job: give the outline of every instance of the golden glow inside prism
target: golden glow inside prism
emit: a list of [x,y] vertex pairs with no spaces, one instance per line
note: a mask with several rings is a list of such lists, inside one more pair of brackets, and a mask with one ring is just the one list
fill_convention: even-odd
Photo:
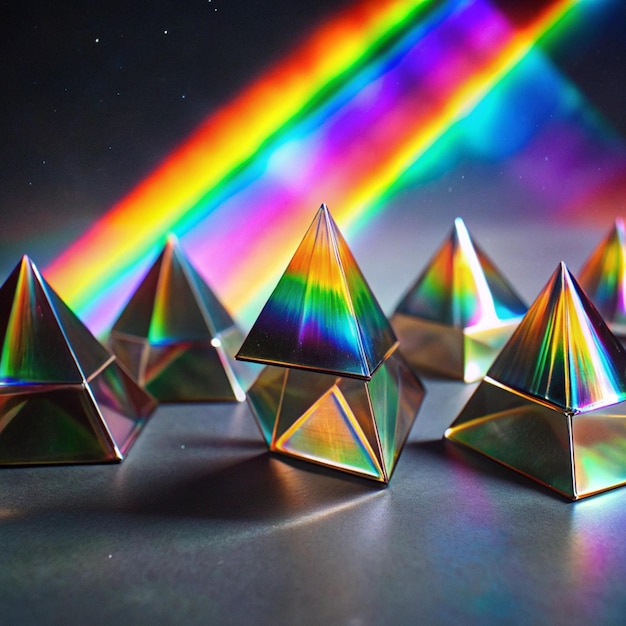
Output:
[[462,219],[457,218],[449,238],[441,246],[422,273],[400,301],[391,319],[391,323],[410,364],[423,372],[472,382],[482,378],[526,311],[526,307],[492,262],[473,241]]
[[0,337],[2,341],[0,368],[0,465],[18,465],[107,462],[122,460],[156,405],[155,399],[137,385],[117,361],[95,338],[44,280],[28,257],[24,257],[0,289]]
[[533,304],[475,392],[444,436],[448,439],[464,445],[527,476],[573,500],[626,484],[626,352],[599,315],[565,265],[561,264]]
[[109,342],[114,353],[144,387],[161,402],[212,401],[245,401],[245,391],[260,369],[250,364],[237,362],[234,357],[245,336],[199,274],[184,256],[176,239],[170,235],[163,250],[134,293],[112,328]]

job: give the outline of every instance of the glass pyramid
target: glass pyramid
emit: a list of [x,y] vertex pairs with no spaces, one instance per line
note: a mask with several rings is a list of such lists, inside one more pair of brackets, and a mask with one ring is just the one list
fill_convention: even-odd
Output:
[[409,362],[419,370],[471,382],[482,378],[500,350],[526,312],[525,305],[492,262],[474,243],[462,219],[457,217],[449,237],[436,252],[425,269],[398,304],[390,320]]
[[578,275],[580,285],[595,305],[613,332],[622,340],[626,339],[626,232],[623,219],[617,218],[612,229],[605,238],[592,253],[583,266]]
[[424,388],[411,371],[398,350],[393,331],[369,288],[326,206],[322,205],[290,263],[249,334],[237,356],[267,364],[248,392],[248,402],[271,451],[323,465],[385,483],[389,481],[424,396]]
[[389,322],[372,293],[327,207],[322,205],[287,268],[253,326],[236,358],[272,365],[294,367],[368,379],[396,346],[397,341]]
[[0,289],[0,461],[1,465],[105,462],[122,460],[143,425],[155,407],[157,402],[135,383],[117,361],[96,339],[41,276],[30,259],[24,256]]
[[445,434],[446,438],[467,446],[533,479],[574,500],[626,483],[626,363],[626,352],[565,266],[560,264],[458,417]]
[[201,401],[245,401],[245,389],[257,373],[251,365],[235,361],[234,355],[243,340],[243,335],[229,314],[182,252],[175,237],[169,236],[164,248],[132,296],[112,328],[109,342],[114,353],[136,378],[140,384],[162,402]]

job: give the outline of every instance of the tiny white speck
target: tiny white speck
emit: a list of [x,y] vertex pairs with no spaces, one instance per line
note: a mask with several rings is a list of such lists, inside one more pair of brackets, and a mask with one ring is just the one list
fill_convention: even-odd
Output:
[[46,164],[46,160],[42,160],[42,164]]
[[95,43],[99,43],[100,41],[99,37],[98,39],[97,37],[95,40]]
[[184,93],[181,97],[181,99],[185,99],[186,97],[186,96]]
[[32,181],[29,181],[28,184],[30,186],[32,186]]
[[180,448],[184,450],[185,449],[185,445],[183,444],[181,444]]
[[163,32],[166,36],[168,34],[168,30],[164,30]]
[[110,560],[112,558],[112,554],[109,554],[108,557]]

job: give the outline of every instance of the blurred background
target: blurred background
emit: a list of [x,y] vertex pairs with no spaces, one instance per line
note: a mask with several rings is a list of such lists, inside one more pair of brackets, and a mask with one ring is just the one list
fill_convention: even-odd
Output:
[[316,1],[202,0],[79,3],[28,0],[2,8],[2,140],[0,144],[0,273],[5,277],[24,252],[30,255],[53,286],[97,334],[103,335],[170,232],[176,232],[188,256],[244,326],[251,324],[322,201],[327,203],[385,310],[389,312],[447,234],[456,215],[463,217],[476,240],[529,302],[562,259],[575,271],[623,210],[626,196],[626,90],[623,86],[625,5],[617,0],[537,0],[522,3],[504,0]]

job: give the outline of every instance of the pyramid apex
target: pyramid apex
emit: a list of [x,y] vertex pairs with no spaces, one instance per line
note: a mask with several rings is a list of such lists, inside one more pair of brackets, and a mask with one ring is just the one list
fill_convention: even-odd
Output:
[[460,230],[467,232],[467,228],[465,223],[462,217],[458,216],[454,219],[454,226],[455,230],[459,231]]
[[179,247],[179,240],[176,234],[172,232],[169,232],[166,236],[165,247],[168,248],[175,248]]
[[332,231],[337,230],[337,226],[332,215],[331,211],[326,203],[321,203],[316,216],[314,222],[322,218],[326,223],[328,229]]
[[572,279],[572,275],[570,271],[565,262],[561,260],[558,264],[554,274],[559,275],[562,281],[568,281]]
[[30,270],[34,272],[39,278],[40,276],[37,266],[27,254],[23,254],[20,260],[16,266],[22,268],[26,267]]
[[[578,283],[564,261],[560,261],[545,287],[546,290],[552,289],[558,299],[558,293],[577,293],[581,291],[581,289]],[[583,297],[587,300],[586,295],[583,291]]]
[[[44,281],[36,265],[27,254],[23,254],[17,263],[13,268],[10,275],[14,277],[21,276],[28,276],[30,280],[34,280],[41,285]],[[6,280],[10,281],[11,277]]]
[[474,275],[484,274],[480,257],[482,253],[478,250],[464,221],[460,216],[454,219],[454,225],[450,239],[453,245],[459,247],[465,260],[473,270]]
[[622,217],[619,216],[615,218],[614,224],[611,235],[615,237],[619,243],[622,248],[626,248],[626,227],[624,221]]

